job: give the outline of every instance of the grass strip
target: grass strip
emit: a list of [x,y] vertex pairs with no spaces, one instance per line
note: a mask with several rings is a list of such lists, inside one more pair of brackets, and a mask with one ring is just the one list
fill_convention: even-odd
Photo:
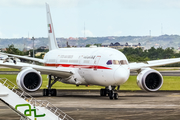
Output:
[[0,68],[0,71],[21,71],[19,69],[9,68]]
[[[162,88],[159,90],[180,90],[180,76],[163,76],[164,80],[164,82]],[[87,87],[83,85],[81,85],[78,87],[76,87],[76,85],[69,84],[65,84],[60,82],[58,82],[54,84],[52,88],[57,89],[64,89],[81,90],[98,90],[105,87],[102,86],[98,86],[94,85]],[[121,85],[120,90],[130,90],[132,91],[139,90],[141,89],[137,86],[136,81],[136,76],[130,76],[128,81],[125,84]],[[0,78],[6,78],[12,81],[12,82],[16,84],[16,76],[18,75],[14,75],[10,74],[11,75],[0,75]],[[43,83],[41,87],[41,89],[47,88],[48,80],[47,75],[42,75]]]

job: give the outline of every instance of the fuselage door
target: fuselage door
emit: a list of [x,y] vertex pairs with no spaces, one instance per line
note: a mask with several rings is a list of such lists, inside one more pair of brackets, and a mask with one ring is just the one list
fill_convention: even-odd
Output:
[[98,64],[101,57],[102,56],[97,56],[94,61],[94,70],[97,70],[98,68]]

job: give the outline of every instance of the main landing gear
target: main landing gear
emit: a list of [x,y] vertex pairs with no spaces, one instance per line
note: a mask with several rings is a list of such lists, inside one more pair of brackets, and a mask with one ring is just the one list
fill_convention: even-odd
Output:
[[55,76],[53,80],[51,75],[49,75],[48,88],[49,89],[43,89],[43,96],[56,96],[57,94],[57,93],[56,89],[51,89],[51,87],[61,78],[56,77]]
[[109,97],[109,99],[114,99],[112,98],[117,99],[118,99],[118,93],[114,91],[118,91],[120,87],[121,86],[117,86],[117,90],[115,90],[116,86],[109,86],[104,89],[101,89],[100,92],[100,96],[104,96],[108,95]]

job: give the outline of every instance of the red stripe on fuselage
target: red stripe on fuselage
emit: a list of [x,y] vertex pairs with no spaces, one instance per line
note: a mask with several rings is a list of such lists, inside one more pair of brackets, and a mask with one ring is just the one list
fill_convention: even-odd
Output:
[[46,62],[45,66],[58,67],[67,67],[76,68],[80,68],[93,69],[112,69],[107,67],[102,66],[90,65],[80,65],[66,64],[47,64]]

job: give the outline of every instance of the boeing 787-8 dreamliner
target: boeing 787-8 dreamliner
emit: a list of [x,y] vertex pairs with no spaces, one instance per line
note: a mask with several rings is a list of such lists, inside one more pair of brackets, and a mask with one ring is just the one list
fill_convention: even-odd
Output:
[[104,96],[108,95],[110,99],[118,99],[118,95],[115,89],[119,91],[120,85],[125,83],[128,79],[130,75],[130,71],[138,71],[137,82],[138,86],[143,90],[148,91],[156,91],[160,89],[163,83],[163,78],[161,74],[157,71],[150,67],[159,66],[180,62],[180,58],[166,59],[160,60],[148,61],[145,63],[129,63],[125,55],[121,52],[115,49],[109,48],[100,47],[94,48],[59,48],[57,44],[54,32],[49,6],[50,5],[46,4],[47,16],[48,33],[49,45],[49,52],[45,54],[44,59],[40,59],[23,56],[8,54],[7,55],[11,57],[17,58],[21,58],[39,62],[44,64],[44,66],[37,65],[19,62],[12,63],[4,61],[0,61],[0,66],[2,66],[20,69],[20,71],[17,76],[17,83],[19,87],[26,91],[37,91],[41,87],[42,83],[42,79],[41,74],[47,74],[49,79],[48,88],[43,90],[43,96],[56,96],[56,89],[51,89],[54,83],[61,82],[69,84],[82,85],[98,85],[106,87],[100,90],[100,95]]

